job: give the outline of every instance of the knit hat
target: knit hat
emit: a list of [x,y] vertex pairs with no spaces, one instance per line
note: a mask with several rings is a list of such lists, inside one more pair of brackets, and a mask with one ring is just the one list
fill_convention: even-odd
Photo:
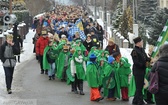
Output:
[[108,59],[108,63],[110,63],[111,64],[114,60],[115,62],[115,58],[111,56],[109,56]]
[[88,57],[91,59],[89,60],[94,62],[96,59],[97,58],[95,54],[93,53]]
[[66,38],[66,35],[62,34],[64,35],[61,35],[61,38]]
[[141,41],[142,40],[141,37],[137,37],[134,39],[133,40],[135,44]]

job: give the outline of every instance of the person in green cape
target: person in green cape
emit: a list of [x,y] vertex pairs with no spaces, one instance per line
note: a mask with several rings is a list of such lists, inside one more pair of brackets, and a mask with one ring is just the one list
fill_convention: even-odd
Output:
[[82,43],[80,39],[79,39],[77,40],[76,41],[76,46],[79,46],[80,47],[83,54],[85,54],[86,49],[84,45]]
[[75,79],[72,75],[71,70],[71,60],[73,60],[72,57],[75,51],[75,50],[72,46],[70,49],[70,55],[68,63],[68,69],[66,70],[67,78],[67,84],[70,85],[71,85],[71,92],[74,92],[75,90],[75,82],[74,84]]
[[[62,43],[61,45],[58,45],[58,49],[60,49],[61,51],[60,51],[57,62],[57,71],[56,75],[58,79],[62,79],[60,80],[64,82],[66,81],[66,72],[68,65],[68,61],[70,53],[69,50],[69,46],[66,45],[66,43]],[[62,47],[63,49],[62,50],[61,49]]]
[[77,45],[75,52],[72,57],[71,64],[70,62],[71,73],[74,78],[75,78],[74,85],[74,90],[75,94],[78,94],[77,87],[78,87],[80,91],[80,95],[84,95],[83,88],[83,82],[85,79],[86,65],[85,61],[84,60],[84,56],[83,56],[81,48],[78,46]]
[[88,55],[88,60],[89,58],[89,57],[93,52],[96,56],[97,57],[101,56],[100,55],[99,51],[96,46],[93,46],[91,49],[91,50]]
[[98,102],[103,99],[103,96],[102,98],[99,90],[99,86],[98,73],[98,66],[96,62],[96,56],[93,52],[91,55],[90,53],[88,64],[87,62],[86,77],[87,81],[90,88],[91,88],[90,91],[90,100],[92,101],[96,101]]
[[115,101],[117,99],[115,98],[120,98],[120,83],[118,73],[117,67],[117,63],[115,63],[115,58],[111,56],[109,56],[108,59],[108,63],[105,68],[104,71],[103,85],[104,91],[104,96],[107,96],[107,100]]
[[104,74],[105,62],[107,62],[105,58],[103,57],[99,59],[99,64],[98,62],[99,65],[98,72],[99,86],[99,90],[101,93],[101,90],[103,86],[103,80]]
[[49,45],[45,47],[43,57],[43,68],[44,70],[48,70],[49,81],[50,79],[51,81],[51,77],[54,81],[55,77],[55,60],[57,57],[58,56],[56,50],[53,49],[55,49],[53,45],[53,41],[49,41],[48,44]]
[[128,85],[129,76],[131,72],[131,68],[130,70],[131,65],[128,61],[128,59],[124,57],[121,57],[120,60],[120,66],[118,70],[120,82],[121,90],[122,100],[125,101],[129,101],[128,93],[128,89],[129,83]]

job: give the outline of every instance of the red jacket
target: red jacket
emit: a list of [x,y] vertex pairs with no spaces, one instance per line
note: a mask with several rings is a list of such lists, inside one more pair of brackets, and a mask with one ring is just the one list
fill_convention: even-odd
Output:
[[49,38],[47,37],[45,38],[41,36],[40,37],[37,41],[36,44],[36,54],[39,55],[43,55],[43,53],[45,48],[48,44]]

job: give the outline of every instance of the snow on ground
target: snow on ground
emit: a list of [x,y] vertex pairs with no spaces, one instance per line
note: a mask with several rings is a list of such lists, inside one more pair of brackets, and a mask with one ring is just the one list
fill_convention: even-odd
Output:
[[[16,66],[15,70],[16,68],[17,70],[17,66],[21,64],[23,63],[21,62],[26,62],[28,60],[33,57],[33,46],[34,46],[32,42],[32,39],[35,33],[36,32],[34,32],[31,30],[28,31],[30,32],[26,35],[26,39],[24,39],[23,46],[23,51],[25,52],[21,53],[20,58],[21,63],[17,63]],[[6,86],[5,81],[5,77],[4,70],[2,64],[2,62],[0,62],[0,93],[4,93],[5,88]],[[4,99],[5,96],[1,94],[0,97],[0,99]]]

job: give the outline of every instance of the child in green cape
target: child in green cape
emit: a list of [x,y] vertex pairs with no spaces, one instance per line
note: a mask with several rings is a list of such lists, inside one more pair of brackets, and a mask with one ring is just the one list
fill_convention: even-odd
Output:
[[88,84],[91,89],[90,90],[90,100],[92,101],[96,101],[98,102],[104,98],[102,97],[101,97],[99,89],[99,83],[98,76],[99,78],[98,73],[98,66],[96,62],[96,56],[93,52],[91,55],[90,53],[89,60],[87,63],[86,76]]
[[130,70],[131,65],[128,61],[128,59],[124,57],[121,57],[120,60],[120,66],[118,70],[120,82],[121,90],[122,100],[125,101],[129,101],[128,92],[128,88],[129,84],[128,83],[129,75],[131,72],[131,68]]
[[120,98],[120,85],[118,73],[117,66],[116,68],[117,64],[115,62],[115,58],[111,56],[109,56],[108,59],[108,63],[105,68],[104,71],[103,85],[104,89],[104,96],[107,96],[107,99],[110,100],[114,101],[117,99],[115,98]]
[[53,41],[49,41],[48,44],[49,45],[45,47],[44,51],[43,62],[43,66],[44,64],[43,69],[46,70],[47,68],[48,72],[49,80],[50,80],[52,79],[50,78],[55,79],[55,59],[56,59],[58,55],[57,54],[55,49],[54,51]]
[[78,94],[77,87],[78,87],[80,91],[80,95],[84,95],[83,88],[83,82],[85,79],[86,65],[85,61],[84,60],[84,56],[83,56],[81,48],[78,46],[77,45],[76,50],[72,57],[71,64],[70,62],[71,72],[72,76],[75,78],[74,85],[74,90],[75,94]]

